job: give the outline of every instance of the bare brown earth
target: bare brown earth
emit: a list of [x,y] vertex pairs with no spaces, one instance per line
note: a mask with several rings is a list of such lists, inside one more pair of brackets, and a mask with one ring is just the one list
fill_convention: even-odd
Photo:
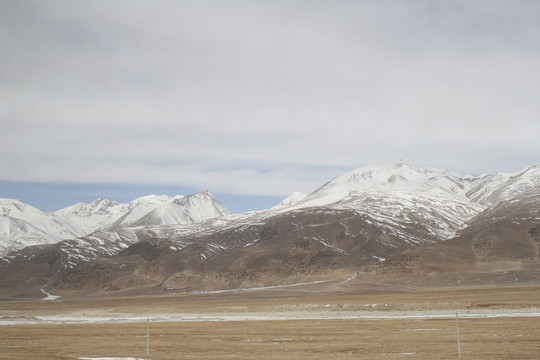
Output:
[[[62,298],[54,301],[14,300],[0,302],[0,321],[12,320],[12,325],[0,325],[0,359],[75,359],[83,357],[126,357],[160,359],[333,359],[341,358],[365,359],[457,359],[456,321],[453,317],[457,310],[460,315],[462,359],[537,359],[540,352],[540,317],[528,317],[524,315],[540,312],[540,283],[481,286],[440,287],[420,287],[400,281],[379,283],[355,278],[343,278],[326,282],[279,288],[208,293],[174,294],[163,296],[118,296],[75,298]],[[79,319],[113,318],[102,323],[70,323],[61,317]],[[146,316],[150,317],[151,355],[146,357]],[[516,317],[472,318],[466,316],[485,314],[500,315],[514,313]],[[437,315],[445,318],[405,318],[412,315]],[[48,317],[57,323],[47,323],[42,317]],[[20,324],[35,319],[36,324]]]

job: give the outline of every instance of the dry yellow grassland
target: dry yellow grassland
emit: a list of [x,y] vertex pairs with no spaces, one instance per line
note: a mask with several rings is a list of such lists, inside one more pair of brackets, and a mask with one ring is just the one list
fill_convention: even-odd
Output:
[[[88,357],[104,357],[164,359],[428,359],[458,359],[455,312],[459,311],[463,316],[460,320],[462,359],[540,359],[540,317],[466,318],[467,314],[483,312],[497,314],[520,312],[527,314],[540,312],[540,287],[536,285],[511,286],[392,290],[350,290],[339,293],[328,293],[320,289],[298,289],[211,294],[141,297],[116,297],[65,299],[58,301],[0,301],[0,320],[13,319],[12,325],[0,325],[0,359],[74,359]],[[30,320],[34,316],[118,316],[139,316],[142,320],[128,323],[107,322],[101,323],[68,323],[48,324],[42,321],[35,324],[19,324],[16,319]],[[189,321],[177,321],[187,314],[218,318],[222,316],[250,317],[260,315],[267,319],[279,316],[304,317],[297,320]],[[418,314],[447,314],[447,319],[412,319],[399,316]],[[150,321],[150,356],[146,357],[146,315],[155,320]],[[343,316],[392,315],[394,319],[347,319]],[[322,314],[330,319],[307,319]],[[170,316],[171,321],[158,321],[164,315]]]

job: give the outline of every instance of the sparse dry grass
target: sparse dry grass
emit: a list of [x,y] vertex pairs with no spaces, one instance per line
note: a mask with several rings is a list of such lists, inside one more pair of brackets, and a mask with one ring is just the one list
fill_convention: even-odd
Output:
[[[336,319],[332,320],[282,320],[174,322],[151,322],[151,359],[339,359],[457,359],[456,324],[454,319],[432,319],[354,320]],[[62,302],[24,301],[0,302],[0,316],[17,316],[75,314],[81,315],[86,312],[97,314],[123,313],[128,314],[191,313],[224,314],[264,312],[268,314],[279,314],[285,311],[356,311],[374,303],[386,303],[402,312],[417,311],[442,311],[452,314],[455,308],[472,310],[513,310],[523,308],[540,308],[540,287],[536,285],[525,286],[431,289],[348,291],[337,293],[291,290],[161,297],[147,297],[66,299]],[[106,356],[146,358],[146,322],[135,323],[6,325],[0,327],[0,359],[75,359],[79,357]],[[538,359],[540,352],[540,317],[525,318],[460,318],[462,359]]]
[[[457,353],[455,321],[447,320],[289,320],[283,321],[196,322],[170,323],[151,323],[151,359],[336,359],[340,358],[363,359],[457,359]],[[146,357],[146,323],[126,324],[44,325],[0,326],[0,359],[74,359],[85,356]],[[498,318],[494,319],[464,319],[460,320],[463,359],[538,359],[540,352],[540,327],[538,318]]]

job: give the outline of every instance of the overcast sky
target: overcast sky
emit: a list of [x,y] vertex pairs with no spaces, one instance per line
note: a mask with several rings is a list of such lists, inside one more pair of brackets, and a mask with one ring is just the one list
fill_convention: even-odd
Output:
[[412,166],[434,166],[463,173],[513,172],[540,162],[540,0],[389,1],[273,1],[136,1],[93,1],[1,0],[0,5],[0,174],[0,197],[13,197],[3,184],[35,183],[46,184],[111,184],[160,189],[167,186],[198,190],[206,189],[219,194],[284,197],[296,190],[307,194],[339,174],[361,166],[400,159]]

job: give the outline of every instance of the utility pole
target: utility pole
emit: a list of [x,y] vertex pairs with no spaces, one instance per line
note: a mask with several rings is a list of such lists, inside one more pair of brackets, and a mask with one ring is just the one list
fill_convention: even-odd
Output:
[[457,331],[457,335],[458,353],[458,358],[461,359],[460,339],[460,336],[459,321],[458,313],[456,310],[456,319]]
[[150,346],[149,341],[150,337],[149,330],[149,317],[147,317],[147,356],[151,355],[150,354]]

